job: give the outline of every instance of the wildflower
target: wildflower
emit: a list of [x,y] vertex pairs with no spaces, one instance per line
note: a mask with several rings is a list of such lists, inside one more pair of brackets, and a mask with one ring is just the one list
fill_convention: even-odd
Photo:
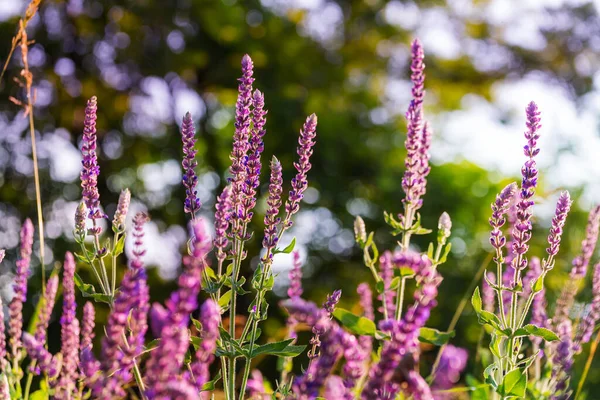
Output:
[[316,114],[311,114],[306,120],[300,133],[299,140],[299,144],[297,151],[299,158],[298,162],[293,163],[297,173],[291,183],[292,188],[289,193],[289,197],[285,205],[285,209],[287,214],[286,219],[286,227],[292,227],[291,216],[299,211],[299,204],[303,197],[303,193],[308,188],[307,175],[311,168],[310,159],[313,152],[312,148],[315,144],[317,120]]
[[560,342],[557,346],[553,359],[554,366],[551,375],[551,379],[555,385],[554,393],[551,398],[554,400],[566,400],[570,397],[570,393],[568,389],[568,385],[570,377],[570,373],[573,363],[572,340],[571,338],[572,332],[571,320],[566,319],[559,324],[557,334],[560,338]]
[[184,170],[183,179],[183,184],[186,189],[186,199],[184,205],[184,212],[189,213],[194,219],[196,213],[201,207],[200,201],[197,196],[196,188],[198,180],[195,170],[197,163],[195,157],[197,152],[194,147],[196,141],[195,136],[195,132],[192,118],[189,112],[184,115],[181,131],[183,146],[183,151],[184,155],[182,165]]
[[58,287],[58,276],[53,276],[48,280],[44,297],[43,304],[40,310],[35,332],[35,339],[40,343],[45,344],[48,326],[52,312]]
[[379,261],[380,275],[384,284],[384,289],[382,293],[378,295],[378,299],[383,303],[380,312],[384,313],[383,306],[387,311],[388,317],[393,316],[395,312],[396,308],[394,300],[396,293],[395,291],[390,289],[392,281],[394,277],[393,274],[392,255],[388,250],[380,256]]
[[71,397],[76,389],[75,384],[77,377],[77,372],[79,361],[79,337],[80,331],[79,322],[76,316],[76,308],[74,276],[75,272],[75,261],[71,252],[65,253],[65,259],[63,267],[63,311],[61,319],[61,352],[63,359],[63,365],[60,371],[60,376],[58,386],[59,393],[63,393],[67,397]]
[[80,348],[82,353],[84,349],[92,347],[92,342],[94,337],[95,317],[95,309],[93,304],[89,301],[85,303],[83,310],[82,329],[82,338]]
[[401,252],[393,255],[392,262],[397,267],[408,267],[412,269],[421,284],[414,294],[415,303],[408,310],[400,321],[393,319],[384,320],[380,324],[380,329],[385,332],[389,332],[392,340],[384,343],[379,362],[372,367],[369,373],[369,378],[363,391],[363,399],[377,399],[381,397],[384,391],[389,395],[395,395],[400,389],[399,381],[393,378],[396,371],[404,357],[414,353],[416,358],[418,349],[418,335],[420,328],[424,326],[429,317],[431,309],[436,305],[437,288],[440,282],[439,275],[427,257],[411,252]]
[[540,149],[536,147],[539,136],[538,130],[541,128],[538,108],[534,102],[530,102],[526,110],[527,116],[527,124],[528,129],[525,133],[527,143],[524,149],[524,153],[528,158],[521,170],[523,179],[522,180],[519,201],[516,206],[517,208],[517,222],[512,229],[512,235],[514,239],[512,250],[515,257],[512,261],[511,265],[514,269],[521,270],[527,267],[527,260],[524,256],[529,247],[527,244],[531,237],[532,223],[531,223],[533,200],[532,200],[537,183],[537,177],[538,173],[534,157],[539,154]]
[[440,217],[438,223],[438,228],[439,232],[438,235],[443,238],[446,239],[450,236],[451,233],[452,223],[451,219],[447,212],[443,212]]
[[[511,183],[504,188],[496,198],[495,202],[492,205],[492,215],[489,222],[493,229],[492,230],[490,238],[490,242],[501,255],[501,250],[506,243],[506,239],[503,235],[501,228],[506,222],[505,216],[510,206],[510,202],[517,189],[516,183]],[[502,259],[495,258],[495,262],[502,262]]]
[[74,235],[77,240],[83,241],[86,235],[86,219],[87,209],[85,203],[81,202],[78,206],[76,210],[75,217],[75,224]]
[[495,274],[487,271],[485,272],[487,279],[484,278],[482,285],[482,302],[485,310],[489,312],[494,312],[496,294],[492,286],[488,283],[488,279],[492,284],[496,284],[496,278]]
[[14,364],[18,364],[21,358],[21,341],[23,322],[22,308],[26,299],[27,291],[27,281],[29,273],[33,242],[34,227],[30,219],[26,219],[20,231],[20,257],[16,263],[16,275],[13,287],[14,292],[14,296],[9,305],[9,340],[11,347],[11,356]]
[[255,90],[252,97],[252,103],[253,107],[252,114],[253,128],[250,135],[249,142],[248,156],[246,160],[246,173],[245,184],[243,185],[244,197],[243,216],[244,222],[248,223],[252,218],[252,211],[256,203],[256,190],[259,185],[259,180],[261,169],[261,155],[264,149],[263,137],[266,132],[265,127],[267,111],[264,110],[264,96],[259,90]]
[[249,379],[248,380],[246,390],[249,398],[254,399],[262,399],[262,395],[265,393],[264,379],[261,372],[257,369],[253,370]]
[[131,197],[131,193],[128,189],[124,189],[120,194],[117,206],[117,209],[114,215],[113,222],[113,229],[117,232],[122,232],[125,228],[125,222],[130,203]]
[[341,332],[341,343],[344,349],[343,355],[346,361],[343,370],[344,375],[343,384],[347,390],[341,391],[339,393],[346,392],[346,399],[351,400],[354,398],[352,391],[360,379],[365,373],[365,362],[370,356],[370,352],[366,352],[364,348],[359,343],[356,337],[346,332]]
[[227,247],[228,243],[227,231],[229,227],[232,214],[231,191],[231,186],[226,186],[223,190],[220,196],[218,196],[215,208],[216,208],[215,215],[215,232],[214,245],[216,249],[216,256],[221,264],[226,259],[226,253],[225,248]]
[[411,68],[412,94],[413,98],[406,113],[407,125],[407,137],[405,141],[405,145],[407,152],[405,163],[406,170],[402,180],[402,187],[406,197],[403,201],[409,206],[416,210],[421,207],[421,196],[425,193],[426,177],[429,172],[428,160],[429,158],[428,151],[431,139],[431,133],[428,126],[423,124],[423,116],[424,82],[425,76],[424,72],[425,64],[423,63],[424,55],[423,49],[419,41],[415,40],[411,45],[412,59]]
[[354,227],[355,241],[362,247],[366,243],[367,239],[366,227],[363,219],[359,216],[357,216],[354,223]]
[[[558,253],[563,229],[568,212],[572,203],[568,192],[564,191],[560,195],[558,202],[557,202],[555,214],[553,218],[548,238],[549,246],[546,250],[549,256],[549,262]],[[546,268],[551,268],[553,265],[546,265]]]
[[305,373],[294,381],[294,393],[298,394],[300,399],[312,399],[318,396],[318,392],[323,385],[326,379],[331,373],[337,361],[343,353],[343,347],[341,341],[342,330],[336,323],[330,323],[327,330],[321,331],[322,339],[321,353],[318,358],[311,361]]
[[219,337],[220,309],[217,303],[209,299],[205,301],[201,308],[202,338],[202,342],[196,352],[194,361],[190,366],[196,389],[200,391],[205,383],[209,382],[209,368],[215,357],[214,353],[216,350],[216,342]]
[[97,145],[96,124],[97,114],[97,97],[93,96],[88,100],[85,113],[82,147],[83,158],[82,162],[83,168],[80,175],[83,199],[88,210],[90,218],[94,219],[102,217],[99,211],[99,194],[97,186],[97,181],[100,171],[98,164],[96,151]]
[[29,356],[33,360],[35,360],[41,371],[44,371],[50,379],[56,378],[61,368],[60,357],[54,357],[45,349],[44,344],[36,340],[35,337],[27,333],[23,333],[23,344]]
[[0,370],[4,371],[8,364],[6,358],[7,354],[6,347],[6,336],[4,320],[4,313],[2,300],[0,295],[0,322],[1,320],[0,327]]
[[147,384],[147,396],[151,399],[166,395],[168,382],[174,379],[179,375],[189,344],[189,334],[187,328],[190,314],[195,311],[198,305],[197,300],[200,289],[201,270],[203,262],[212,242],[202,219],[196,219],[190,224],[193,235],[191,246],[191,256],[184,257],[184,270],[178,280],[178,290],[172,294],[166,303],[165,313],[159,308],[152,313],[153,318],[157,315],[162,319],[156,323],[152,321],[153,327],[160,328],[160,342],[158,346],[151,354],[146,366],[145,380]]
[[574,342],[573,349],[576,354],[582,351],[581,344],[589,342],[589,341],[593,333],[596,322],[600,319],[600,263],[597,263],[594,268],[592,292],[593,294],[593,299],[589,306],[589,310],[580,323],[578,329]]
[[130,382],[133,378],[132,370],[134,366],[135,358],[144,350],[144,337],[147,330],[147,315],[149,308],[149,296],[145,271],[143,267],[142,257],[145,253],[143,246],[143,227],[148,217],[142,213],[138,213],[134,218],[134,226],[133,233],[134,241],[133,258],[130,263],[130,267],[126,272],[121,283],[121,288],[116,297],[106,325],[106,335],[102,343],[103,355],[102,366],[107,378],[102,391],[116,397],[126,395],[122,388]]
[[303,292],[302,285],[302,266],[300,258],[300,255],[298,251],[294,251],[292,254],[293,258],[293,264],[292,268],[289,273],[290,285],[287,292],[289,298],[301,297]]
[[596,206],[590,213],[586,230],[586,235],[582,243],[580,255],[573,260],[571,274],[572,279],[581,279],[585,277],[589,263],[594,251],[598,239],[600,224],[600,206]]
[[341,399],[343,395],[352,396],[348,398],[353,398],[351,393],[348,393],[344,385],[343,379],[336,375],[330,375],[326,380],[324,386],[324,398],[329,399]]
[[[366,282],[360,283],[357,288],[357,293],[359,294],[361,307],[363,310],[363,316],[372,321],[375,319],[374,313],[372,297],[372,292],[369,286]],[[373,338],[370,336],[361,336],[360,339],[359,344],[362,349],[362,351],[366,358],[370,357],[372,350]]]
[[283,179],[282,178],[282,169],[279,161],[274,155],[271,162],[271,172],[268,197],[267,202],[268,207],[265,215],[264,222],[265,226],[264,233],[263,245],[267,251],[268,257],[272,256],[269,251],[276,247],[278,240],[278,235],[277,230],[280,220],[277,216],[282,203],[281,199]]
[[[244,186],[246,178],[246,159],[250,146],[249,141],[251,132],[250,131],[252,96],[252,85],[254,81],[253,74],[253,62],[249,56],[245,55],[242,60],[242,76],[239,80],[238,91],[238,96],[236,104],[235,123],[235,130],[233,140],[233,148],[230,156],[232,163],[230,168],[232,193],[232,202],[234,209],[234,218],[239,218],[243,217]],[[242,228],[234,224],[234,230]],[[234,232],[234,234],[241,235],[241,232]]]
[[596,206],[589,214],[585,237],[582,242],[580,254],[573,260],[570,275],[570,279],[564,287],[556,303],[555,312],[554,316],[552,320],[554,326],[558,326],[562,321],[568,318],[569,312],[573,304],[575,296],[578,290],[577,286],[579,281],[585,277],[587,273],[587,269],[595,248],[599,233],[600,225],[600,206]]
[[[462,372],[466,367],[468,359],[468,352],[464,349],[456,347],[452,345],[446,345],[443,349],[439,364],[432,387],[443,390],[452,388],[459,380]],[[451,398],[446,395],[437,395],[433,397],[438,400]]]

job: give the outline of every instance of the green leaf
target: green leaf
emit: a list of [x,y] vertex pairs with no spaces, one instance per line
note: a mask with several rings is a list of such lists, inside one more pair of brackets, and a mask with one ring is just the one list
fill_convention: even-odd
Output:
[[288,246],[281,250],[282,249],[277,249],[277,248],[273,250],[273,254],[277,254],[281,253],[286,254],[290,254],[294,249],[296,242],[296,238],[294,237]]
[[201,391],[213,391],[215,388],[216,383],[221,379],[221,372],[220,369],[214,379],[208,382],[207,382],[202,386]]
[[447,258],[451,250],[452,245],[450,241],[449,243],[447,243],[444,249],[444,251],[438,262],[441,264],[445,263],[447,260]]
[[482,302],[479,290],[479,287],[476,287],[471,299],[471,303],[476,313],[477,313],[481,312],[482,308]]
[[401,279],[400,277],[394,277],[390,283],[390,285],[389,290],[394,291],[400,287]]
[[376,332],[376,326],[374,322],[369,319],[364,317],[360,317],[354,314],[349,311],[342,308],[336,308],[333,313],[333,316],[346,328],[351,332],[358,335],[365,335],[374,336]]
[[496,334],[492,334],[491,337],[491,341],[489,347],[492,354],[499,358],[502,358],[501,354],[500,345],[502,341],[502,336]]
[[205,266],[204,269],[205,272],[208,277],[216,280],[217,279],[216,275],[214,271],[211,267],[207,266]]
[[[295,339],[291,338],[282,341],[264,344],[264,345],[254,347],[251,356],[253,358],[259,355],[265,354],[276,355],[281,355],[285,350]],[[248,351],[248,346],[243,347]]]
[[494,374],[497,369],[498,371],[498,367],[495,363],[491,363],[484,371],[484,377],[485,383],[486,383],[490,385],[495,389],[497,389],[498,385],[495,379]]
[[501,385],[499,385],[497,390],[500,395],[507,397],[512,397],[521,398],[525,397],[526,390],[527,384],[527,374],[525,370],[519,369],[513,369],[506,374],[503,381]]
[[31,394],[29,397],[30,400],[45,400],[49,399],[49,395],[47,391],[43,390],[40,389],[32,393]]
[[88,298],[93,298],[97,302],[103,302],[108,304],[112,304],[112,297],[101,293],[96,293],[94,286],[90,284],[84,283],[81,277],[76,273],[74,275],[74,282],[80,291],[83,297]]
[[542,338],[546,341],[550,342],[555,341],[560,339],[555,333],[548,329],[544,328],[540,328],[532,324],[528,324],[514,332],[514,336],[516,337],[533,335],[534,336]]
[[404,277],[408,278],[410,277],[414,277],[415,273],[413,269],[409,267],[402,267],[398,268],[394,268],[394,276],[397,277]]
[[125,242],[125,235],[122,235],[119,239],[115,244],[114,248],[113,253],[114,256],[118,256],[123,253]]
[[434,252],[434,244],[431,242],[430,242],[428,247],[427,254],[428,258],[431,260],[433,260]]
[[191,321],[192,323],[196,328],[199,332],[201,332],[203,331],[202,324],[200,321],[194,318],[191,318]]
[[501,326],[501,322],[497,316],[490,312],[482,310],[482,302],[478,286],[476,288],[471,299],[471,303],[474,309],[478,316],[479,323],[484,325],[488,324],[502,332]]
[[232,296],[232,292],[233,291],[229,290],[225,292],[218,301],[218,305],[222,308],[229,305]]
[[543,290],[544,286],[544,274],[541,274],[543,275],[539,277],[531,284],[531,288],[534,293],[537,293]]
[[381,294],[382,293],[384,292],[385,288],[385,283],[382,281],[378,281],[375,286],[377,293]]
[[445,332],[441,332],[435,329],[431,328],[424,327],[419,330],[419,341],[423,343],[427,343],[432,344],[437,346],[441,346],[449,342],[449,340],[455,336],[455,331]]

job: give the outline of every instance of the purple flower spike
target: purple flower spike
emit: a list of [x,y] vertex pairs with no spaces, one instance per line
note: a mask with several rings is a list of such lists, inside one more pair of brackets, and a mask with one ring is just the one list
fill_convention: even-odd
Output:
[[221,194],[217,199],[215,215],[215,234],[214,245],[216,249],[216,256],[221,264],[226,259],[226,248],[229,242],[227,235],[227,232],[229,228],[232,215],[231,186],[226,186],[223,190]]
[[79,322],[76,316],[76,308],[74,276],[75,272],[75,261],[71,252],[65,253],[65,259],[63,267],[63,313],[61,319],[61,352],[63,359],[63,366],[60,372],[60,377],[58,387],[58,391],[68,397],[72,397],[76,389],[75,384],[78,376],[79,352],[80,343],[79,340],[80,331]]
[[514,257],[512,261],[511,266],[515,269],[521,270],[527,267],[527,261],[525,254],[529,248],[528,243],[531,238],[532,224],[531,220],[532,216],[533,197],[537,183],[537,177],[538,173],[536,164],[534,157],[541,151],[536,147],[539,136],[538,130],[541,128],[538,107],[533,101],[527,107],[527,124],[528,130],[524,133],[528,143],[524,148],[525,154],[528,158],[521,170],[522,174],[522,180],[519,200],[517,204],[517,221],[513,227],[512,234],[514,241],[512,244],[512,250]]
[[553,364],[554,366],[552,370],[551,379],[555,384],[555,389],[551,398],[553,400],[568,400],[570,396],[568,385],[571,373],[570,372],[573,365],[573,360],[572,341],[571,337],[572,333],[572,328],[571,321],[567,319],[561,322],[558,326],[557,335],[559,336],[560,340],[556,348],[553,360]]
[[265,392],[264,379],[261,372],[257,369],[253,370],[249,379],[247,383],[246,391],[250,399],[262,400]]
[[[235,212],[233,217],[238,218],[243,217],[244,186],[247,174],[246,167],[246,159],[250,146],[249,140],[251,134],[250,130],[251,118],[252,92],[252,85],[254,81],[253,74],[253,62],[249,56],[245,55],[242,60],[242,76],[239,80],[238,91],[238,96],[236,104],[235,127],[235,131],[233,139],[233,147],[231,155],[232,164],[230,168],[232,192],[232,200]],[[241,234],[241,232],[233,232],[236,234]]]
[[190,113],[189,112],[184,115],[181,131],[183,146],[183,150],[184,156],[182,161],[182,165],[184,170],[183,179],[183,184],[186,189],[186,199],[184,205],[184,212],[189,213],[194,218],[197,211],[200,209],[201,205],[200,201],[197,196],[196,188],[198,180],[195,170],[197,163],[195,157],[197,152],[194,147],[196,141],[195,136],[195,131],[193,121]]
[[343,331],[336,323],[330,323],[327,330],[323,332],[322,351],[318,358],[312,360],[304,374],[299,378],[294,381],[294,393],[298,394],[298,399],[313,399],[318,397],[318,393],[327,378],[331,373],[337,361],[343,353],[343,346],[341,342],[341,336]]
[[586,275],[588,266],[595,249],[598,238],[600,227],[600,206],[596,206],[590,213],[588,219],[588,223],[586,229],[586,235],[582,243],[580,255],[573,260],[571,274],[572,279],[583,279]]
[[125,222],[127,215],[131,199],[131,193],[128,189],[124,189],[120,194],[118,202],[117,207],[113,220],[113,229],[118,232],[124,231],[125,227]]
[[344,357],[346,362],[343,368],[344,377],[343,384],[346,389],[339,392],[346,394],[344,398],[348,400],[353,400],[354,398],[352,391],[356,385],[365,373],[365,367],[367,359],[370,357],[370,352],[366,352],[359,342],[356,337],[346,332],[342,332],[341,335],[342,336],[341,341],[344,348]]
[[326,301],[323,305],[323,309],[328,313],[331,315],[333,312],[335,307],[339,301],[341,297],[342,291],[340,290],[336,290],[331,294],[333,295],[328,295]]
[[271,172],[269,189],[269,193],[267,201],[268,206],[264,220],[265,227],[264,230],[264,234],[263,245],[270,257],[271,256],[270,251],[276,247],[278,240],[278,227],[280,220],[278,217],[279,212],[282,202],[281,198],[283,181],[281,164],[277,158],[274,155],[271,162]]
[[594,268],[592,292],[593,294],[593,299],[589,306],[589,309],[579,325],[577,334],[574,341],[573,349],[576,354],[580,353],[582,349],[581,345],[589,342],[593,333],[596,322],[600,319],[600,263],[597,263]]
[[[433,388],[437,390],[444,390],[452,388],[459,380],[461,374],[466,367],[468,359],[468,352],[464,349],[456,347],[452,345],[447,345],[443,350],[433,384]],[[434,396],[434,400],[440,400],[451,399],[452,397],[447,394],[439,394]]]
[[[394,253],[392,261],[395,267],[410,267],[415,273],[416,279],[422,283],[413,295],[415,302],[407,311],[400,322],[393,319],[384,320],[380,324],[380,329],[385,332],[389,332],[392,340],[384,343],[379,362],[370,368],[368,381],[362,393],[362,398],[368,400],[381,398],[385,395],[395,396],[400,390],[401,386],[400,378],[408,373],[406,364],[412,365],[417,362],[419,346],[418,338],[419,330],[424,326],[428,319],[432,308],[436,305],[437,288],[441,280],[436,270],[426,256],[411,252]],[[419,386],[418,388],[421,392],[426,389]],[[415,391],[411,392],[416,396]],[[407,388],[412,390],[412,386]]]
[[243,187],[244,196],[243,205],[243,219],[246,224],[251,221],[253,215],[252,211],[256,204],[256,190],[259,185],[259,180],[261,169],[261,155],[264,149],[263,137],[266,132],[265,127],[267,111],[264,108],[264,96],[259,90],[255,90],[252,99],[253,109],[252,114],[253,128],[249,140],[249,148],[248,156],[246,160],[246,176],[245,183]]
[[[546,250],[549,256],[549,261],[558,253],[562,234],[567,215],[570,209],[572,203],[568,192],[563,190],[557,202],[555,214],[553,218],[548,238],[549,246]],[[546,268],[551,267],[547,265]]]
[[333,400],[346,398],[353,399],[352,394],[347,391],[344,385],[343,379],[336,375],[330,375],[326,380],[324,386],[324,398]]
[[[517,189],[516,183],[511,183],[504,188],[496,198],[495,202],[491,205],[492,211],[492,215],[489,221],[492,228],[490,239],[492,246],[498,250],[502,249],[506,243],[506,238],[502,235],[501,227],[505,224],[506,220],[505,216],[509,209],[511,201]],[[495,259],[496,262],[502,262],[502,260]]]
[[134,228],[133,233],[134,241],[133,258],[130,263],[130,267],[126,272],[121,283],[121,287],[116,297],[106,325],[106,335],[102,344],[103,356],[102,365],[107,377],[104,390],[115,397],[124,396],[123,386],[128,384],[133,378],[132,369],[136,358],[144,349],[144,337],[147,330],[147,315],[149,308],[149,296],[145,272],[141,258],[145,252],[143,245],[143,227],[148,217],[142,213],[138,213],[134,218]]
[[30,219],[26,219],[20,231],[20,257],[16,263],[16,275],[13,287],[14,292],[14,296],[9,305],[9,340],[12,352],[11,355],[14,362],[18,363],[21,358],[21,341],[23,322],[22,308],[27,294],[27,281],[29,274],[30,263],[32,251],[34,228]]
[[[536,294],[533,300],[531,308],[532,312],[531,319],[531,323],[538,327],[545,328],[549,327],[547,311],[547,306],[545,294],[545,289],[543,289]],[[541,276],[542,271],[540,261],[538,257],[532,257],[530,265],[530,269],[533,279],[530,279],[531,282]],[[535,336],[531,336],[530,339],[539,346],[542,342],[542,338]],[[524,289],[530,294],[531,288],[530,283],[529,285],[524,285]]]
[[396,309],[395,304],[396,291],[390,289],[391,283],[394,277],[393,274],[394,274],[392,262],[392,252],[386,251],[379,258],[380,273],[383,283],[384,281],[384,291],[378,295],[378,300],[382,301],[382,307],[378,310],[383,313],[384,311],[383,306],[387,311],[388,319],[394,315]]
[[[357,288],[357,293],[359,294],[361,307],[363,310],[363,316],[373,321],[375,319],[372,296],[373,296],[372,292],[368,283],[364,282],[359,284]],[[370,336],[361,336],[359,343],[363,351],[363,354],[368,358],[372,352],[372,348],[373,338]]]
[[94,219],[102,217],[99,211],[99,194],[97,186],[98,177],[100,172],[96,151],[97,145],[96,123],[97,115],[97,97],[93,96],[88,100],[85,112],[84,128],[83,132],[82,147],[83,158],[82,163],[83,168],[80,174],[80,178],[82,187],[82,195],[86,206],[89,211],[90,218]]
[[406,196],[404,202],[416,209],[420,208],[422,202],[421,197],[425,192],[426,182],[425,178],[429,171],[429,167],[428,162],[429,158],[428,151],[431,140],[431,132],[428,126],[423,124],[423,113],[424,85],[425,74],[424,73],[425,64],[423,63],[424,57],[423,49],[419,41],[415,40],[412,44],[411,48],[412,58],[411,68],[412,94],[413,98],[406,113],[407,125],[407,137],[405,141],[405,145],[407,152],[405,163],[406,170],[402,180],[402,186]]
[[92,342],[94,337],[95,317],[95,309],[93,304],[89,301],[85,303],[83,310],[82,329],[82,338],[80,347],[81,353],[85,349],[92,349]]
[[55,357],[54,357],[44,348],[44,344],[38,341],[31,335],[25,332],[22,337],[24,346],[30,358],[36,361],[40,370],[44,372],[52,379],[56,377],[61,369],[60,361]]
[[302,200],[304,191],[308,188],[307,174],[311,168],[310,158],[312,154],[316,136],[317,116],[312,113],[306,120],[302,130],[300,131],[299,142],[297,153],[299,157],[299,161],[294,163],[297,173],[291,183],[292,188],[289,193],[289,197],[285,204],[286,214],[286,225],[288,228],[292,226],[291,216],[298,212],[300,207],[300,201]]
[[300,259],[300,255],[298,251],[294,251],[292,254],[293,258],[293,264],[292,268],[289,273],[290,285],[287,292],[289,298],[301,297],[303,293],[302,282],[302,264]]
[[48,326],[54,305],[58,286],[58,276],[55,275],[48,280],[46,287],[46,292],[44,298],[43,305],[40,311],[35,333],[35,339],[40,343],[45,344]]
[[202,342],[196,352],[195,360],[190,367],[193,376],[196,389],[200,391],[205,383],[210,380],[209,367],[215,358],[214,353],[216,350],[216,342],[219,337],[220,309],[217,303],[209,299],[203,305],[201,309],[202,337]]
[[[494,312],[496,294],[494,290],[488,283],[486,279],[484,279],[482,285],[482,302],[485,310],[489,312]],[[496,279],[495,274],[487,271],[485,273],[488,280],[492,283],[496,283]]]
[[212,240],[206,231],[206,226],[201,218],[191,222],[192,240],[191,247],[191,255],[184,257],[184,270],[178,280],[178,290],[172,294],[166,303],[166,308],[153,306],[152,318],[158,317],[160,321],[152,321],[153,330],[160,330],[160,344],[151,354],[146,366],[146,373],[144,379],[147,384],[147,390],[146,394],[150,399],[161,398],[168,393],[168,383],[179,376],[189,345],[188,323],[190,314],[195,311],[198,305],[198,295],[200,291],[201,273],[205,260],[204,260],[212,244]]
[[0,370],[4,370],[9,365],[6,358],[7,354],[6,348],[7,350],[6,343],[6,334],[4,320],[4,310],[2,300],[0,295]]

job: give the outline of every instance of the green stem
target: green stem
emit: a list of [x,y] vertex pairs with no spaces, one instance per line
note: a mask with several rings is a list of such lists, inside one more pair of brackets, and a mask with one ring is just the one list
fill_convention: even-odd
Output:
[[119,239],[120,234],[117,232],[115,232],[114,237],[113,245],[112,266],[112,293],[114,294],[116,291],[116,271],[117,255],[115,254],[114,247],[116,246]]
[[[108,290],[103,294],[109,295],[113,295],[110,292],[110,288],[111,288],[107,272],[106,266],[102,257],[99,256],[99,253],[102,247],[101,246],[99,237],[99,233],[94,233],[94,244],[101,268],[102,277],[104,281],[104,287]],[[93,219],[93,225],[95,229],[97,226],[96,219]]]
[[[29,399],[30,388],[32,383],[33,377],[33,373],[30,371],[28,374],[25,388],[24,395],[24,399],[27,400]],[[33,360],[30,368],[35,368],[36,364],[36,360]]]
[[407,278],[402,276],[400,285],[398,289],[397,288],[396,304],[395,317],[397,321],[401,321],[400,320],[402,316],[402,311],[405,293],[406,280]]
[[85,256],[88,263],[91,267],[101,287],[102,291],[106,294],[107,290],[105,287],[103,282],[98,271],[97,271],[96,267],[93,262],[88,256],[87,251],[83,242],[80,242],[80,244],[82,251]]

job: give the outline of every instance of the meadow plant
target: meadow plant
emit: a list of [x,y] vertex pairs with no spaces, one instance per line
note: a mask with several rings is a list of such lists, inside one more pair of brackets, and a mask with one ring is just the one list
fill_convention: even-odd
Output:
[[[574,259],[571,279],[562,292],[552,319],[548,315],[544,280],[554,267],[571,201],[568,192],[560,193],[548,238],[547,256],[541,259],[528,254],[532,231],[532,211],[538,178],[536,159],[541,128],[539,107],[532,101],[526,108],[527,119],[521,185],[512,182],[499,193],[492,206],[490,242],[494,250],[495,272],[486,272],[482,292],[477,287],[470,302],[489,337],[493,359],[483,373],[483,381],[463,388],[456,387],[469,357],[468,351],[449,344],[455,324],[465,306],[459,307],[447,333],[427,326],[442,280],[442,268],[451,250],[452,218],[445,212],[439,215],[436,236],[424,252],[410,241],[413,236],[432,233],[421,225],[421,211],[430,171],[429,154],[433,133],[424,113],[425,83],[424,50],[417,39],[411,45],[412,98],[406,113],[405,170],[400,185],[404,193],[401,213],[383,213],[386,222],[398,240],[395,248],[381,252],[361,216],[354,223],[355,238],[373,279],[356,287],[362,312],[358,315],[338,306],[343,292],[335,289],[321,305],[303,298],[301,257],[292,238],[284,248],[282,238],[293,225],[308,184],[312,156],[317,136],[317,115],[309,114],[300,130],[294,176],[284,197],[283,165],[272,155],[259,260],[248,283],[244,274],[249,264],[246,244],[260,233],[251,231],[260,188],[267,117],[264,94],[254,87],[254,63],[248,54],[242,57],[228,181],[216,199],[213,236],[206,220],[199,216],[196,135],[193,116],[186,112],[181,123],[184,212],[189,218],[187,250],[175,290],[164,303],[151,303],[144,261],[146,247],[144,230],[150,216],[140,212],[127,222],[132,192],[123,189],[112,219],[104,213],[98,188],[100,174],[96,123],[101,104],[95,96],[87,101],[82,140],[81,201],[74,216],[73,233],[78,251],[65,253],[62,271],[55,269],[44,285],[31,329],[24,331],[23,304],[26,300],[35,226],[29,219],[22,223],[12,298],[8,305],[8,328],[0,323],[0,399],[200,399],[213,398],[218,391],[228,400],[249,398],[328,399],[453,399],[457,394],[471,392],[493,398],[569,399],[570,373],[574,357],[591,338],[600,314],[600,263],[593,268],[594,296],[582,318],[572,315],[573,303],[592,257],[599,232],[600,206],[592,211],[580,255]],[[277,342],[261,341],[261,324],[269,315],[268,296],[276,281],[273,267],[277,254],[292,254],[288,297],[279,304],[287,314],[286,339]],[[46,334],[59,291],[62,295],[60,349],[53,355]],[[258,356],[279,356],[279,378],[273,387],[252,364]],[[94,349],[96,308],[101,303],[110,310],[98,348]],[[421,343],[440,347],[429,374],[422,375],[421,351]],[[118,271],[127,235],[133,236],[131,256],[125,271]],[[249,296],[246,320],[238,320],[243,296]],[[13,45],[24,41],[26,61],[26,18]],[[86,300],[80,321],[77,317],[77,290]],[[294,375],[294,364],[307,349],[308,361]],[[298,343],[300,330],[310,330],[311,337],[306,346]],[[89,268],[94,280],[87,283],[76,271]],[[31,77],[25,73],[27,93],[31,92]],[[411,305],[406,294],[413,285]],[[4,309],[0,306],[0,319],[4,322]],[[106,221],[112,232],[102,230]],[[39,213],[40,238],[43,221]]]

